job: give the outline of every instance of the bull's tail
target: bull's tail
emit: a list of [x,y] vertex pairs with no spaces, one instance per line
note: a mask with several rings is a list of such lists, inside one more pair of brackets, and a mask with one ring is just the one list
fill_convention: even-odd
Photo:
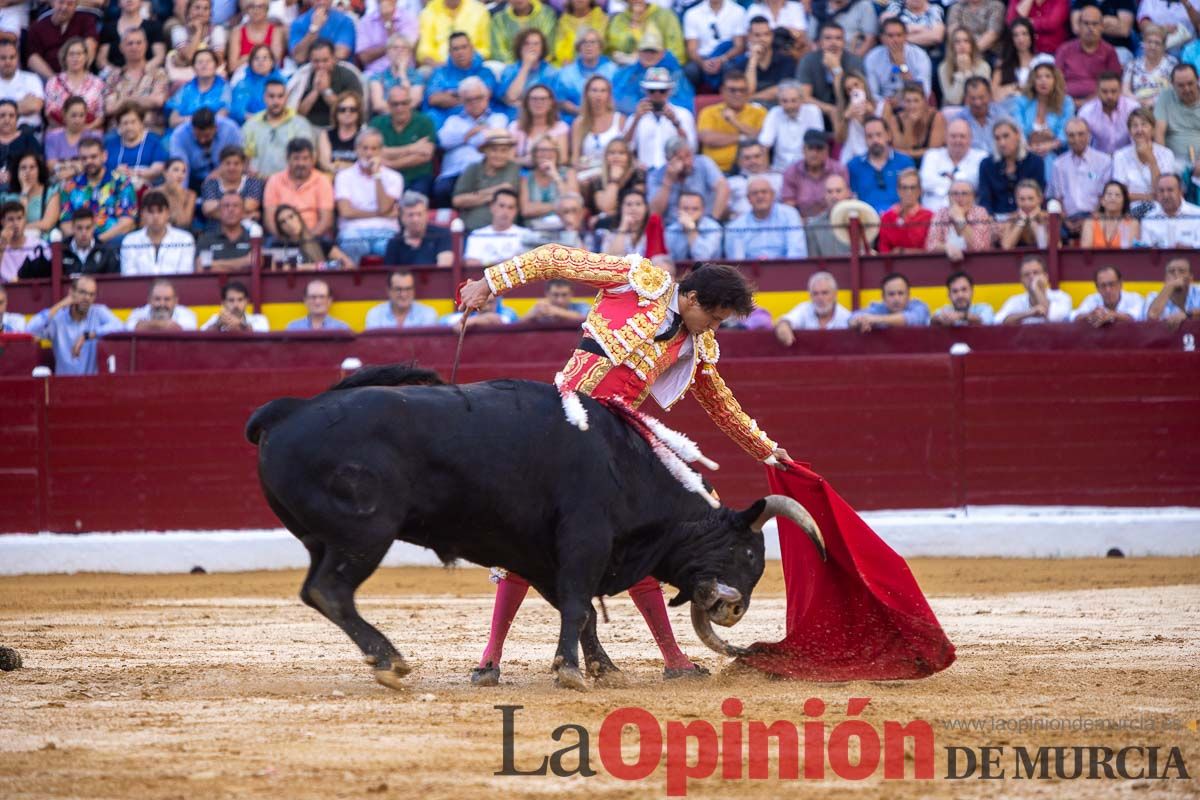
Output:
[[257,445],[263,433],[271,426],[285,419],[307,401],[297,398],[281,398],[264,404],[254,411],[247,423],[245,431],[245,436],[250,443]]

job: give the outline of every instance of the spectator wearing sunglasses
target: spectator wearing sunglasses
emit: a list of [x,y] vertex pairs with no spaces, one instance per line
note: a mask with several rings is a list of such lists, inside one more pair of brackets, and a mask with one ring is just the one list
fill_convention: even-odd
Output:
[[863,125],[867,146],[867,153],[853,158],[847,166],[851,188],[858,198],[868,203],[881,214],[899,201],[898,184],[899,174],[905,170],[914,168],[915,164],[912,158],[891,148],[891,134],[885,121],[877,117],[868,117]]

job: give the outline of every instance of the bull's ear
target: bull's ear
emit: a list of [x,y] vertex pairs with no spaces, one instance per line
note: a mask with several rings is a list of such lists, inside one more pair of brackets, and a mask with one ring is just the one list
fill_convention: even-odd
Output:
[[766,499],[762,498],[754,502],[746,509],[738,513],[739,519],[744,523],[746,527],[753,529],[756,523],[759,524],[759,528],[755,532],[761,533],[761,523],[759,523],[760,518],[766,506]]
[[690,601],[690,598],[681,590],[676,596],[669,601],[668,605],[672,607],[677,607],[685,604]]

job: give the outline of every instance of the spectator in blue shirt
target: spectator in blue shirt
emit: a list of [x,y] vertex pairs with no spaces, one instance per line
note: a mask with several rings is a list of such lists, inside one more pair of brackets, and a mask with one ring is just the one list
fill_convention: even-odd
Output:
[[754,176],[747,184],[747,196],[752,210],[728,223],[726,232],[725,253],[730,260],[761,259],[800,259],[807,257],[807,245],[801,218],[798,211],[791,206],[776,202],[776,195],[770,181],[765,176]]
[[440,128],[445,121],[463,110],[463,103],[459,96],[460,85],[467,77],[475,77],[482,81],[488,89],[491,110],[501,112],[507,111],[497,96],[497,83],[493,72],[484,66],[469,37],[462,32],[451,34],[449,42],[449,58],[446,64],[435,69],[426,86],[425,93],[426,112],[434,122],[435,128]]
[[367,312],[365,326],[366,330],[437,326],[438,322],[438,315],[432,307],[415,301],[415,279],[409,270],[397,270],[387,273],[388,301],[372,308]]
[[665,227],[665,241],[670,257],[676,261],[705,261],[719,259],[722,254],[723,229],[720,223],[705,214],[704,198],[696,192],[682,191],[679,196],[675,221]]
[[691,144],[687,139],[677,136],[667,140],[664,146],[666,163],[649,171],[646,180],[646,193],[651,213],[662,215],[665,225],[675,221],[679,197],[684,190],[700,194],[705,200],[705,212],[716,220],[724,217],[729,201],[730,191],[728,182],[715,162],[708,156],[694,153]]
[[931,318],[931,324],[936,326],[953,327],[992,325],[994,321],[994,310],[989,304],[973,302],[974,280],[968,273],[960,270],[953,273],[945,281],[950,302],[938,310]]
[[97,283],[91,276],[80,276],[75,279],[68,295],[50,308],[40,312],[28,323],[28,334],[51,341],[55,359],[55,369],[59,376],[76,376],[97,374],[97,349],[96,340],[99,336],[124,330],[122,323],[106,306],[95,303],[97,295]]
[[1144,312],[1146,320],[1163,320],[1174,329],[1190,318],[1200,318],[1200,285],[1193,284],[1193,273],[1189,258],[1179,256],[1168,261],[1165,267],[1165,278],[1161,291],[1148,293]]
[[545,35],[537,28],[528,28],[517,34],[513,45],[518,59],[516,63],[509,64],[503,71],[499,79],[497,97],[514,112],[519,111],[526,93],[535,85],[553,86],[558,70],[548,63],[549,54],[549,45]]
[[192,118],[190,124],[179,126],[171,136],[169,151],[171,157],[183,159],[188,168],[189,188],[199,193],[205,178],[219,166],[219,154],[227,146],[242,146],[242,133],[237,124],[224,117],[217,117],[210,109],[202,108]]
[[[519,322],[519,318],[516,313],[501,303],[500,298],[493,296],[477,311],[468,318],[465,324],[467,328],[513,324]],[[441,325],[449,326],[460,331],[463,324],[463,312],[456,311],[442,316],[439,321]]]
[[325,281],[316,278],[307,284],[304,297],[304,302],[307,310],[306,316],[288,323],[286,331],[335,330],[350,331],[350,326],[344,322],[329,315],[333,299],[331,289]]
[[858,198],[869,204],[881,214],[899,201],[897,183],[899,174],[905,169],[916,168],[912,157],[892,149],[890,132],[885,121],[877,117],[867,117],[863,124],[868,153],[853,158],[847,166],[850,188]]
[[320,38],[333,43],[336,60],[343,61],[351,59],[356,46],[356,33],[354,21],[346,14],[331,8],[331,0],[312,0],[310,9],[295,20],[291,25],[289,32],[289,52],[299,65],[309,61],[309,50]]
[[694,102],[694,90],[674,54],[665,49],[662,38],[656,28],[650,28],[642,35],[636,61],[617,70],[612,78],[614,102],[618,111],[627,116],[634,114],[644,95],[641,84],[649,69],[657,67],[667,69],[675,86],[669,100],[673,104],[692,110]]
[[575,42],[576,59],[562,66],[555,77],[553,88],[565,121],[569,123],[580,113],[585,85],[593,75],[601,75],[611,83],[617,71],[617,65],[603,54],[603,39],[600,33],[589,29],[580,36]]
[[996,149],[979,164],[978,203],[995,217],[1001,218],[1016,211],[1015,191],[1019,182],[1026,179],[1034,180],[1044,192],[1045,186],[1045,170],[1043,158],[1028,150],[1023,134],[1017,124],[1008,118],[995,123],[992,131]]
[[522,319],[526,321],[549,323],[566,323],[578,325],[584,321],[591,308],[588,304],[574,302],[572,285],[570,281],[562,279],[552,279],[547,282],[544,297],[532,306]]
[[106,136],[105,143],[107,154],[107,168],[111,173],[123,167],[133,176],[149,182],[161,175],[169,156],[160,136],[146,129],[144,122],[144,113],[136,102],[128,101],[114,114],[118,127]]
[[872,302],[866,309],[857,311],[852,314],[849,321],[849,327],[864,333],[877,329],[892,327],[920,327],[929,325],[930,313],[926,304],[919,300],[911,298],[908,278],[899,273],[890,273],[883,278],[881,285],[883,300]]
[[212,50],[202,49],[194,53],[192,65],[196,76],[169,97],[164,107],[170,129],[186,124],[201,107],[211,109],[214,113],[227,111],[230,100],[230,92],[225,79],[216,74],[218,64],[216,55]]

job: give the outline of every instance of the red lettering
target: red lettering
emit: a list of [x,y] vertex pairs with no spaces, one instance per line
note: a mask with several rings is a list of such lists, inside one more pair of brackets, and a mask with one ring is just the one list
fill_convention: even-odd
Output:
[[[825,749],[825,727],[823,722],[805,722],[804,727],[804,775],[806,779],[824,779]],[[815,718],[822,716],[826,707],[823,701],[818,698],[809,698],[804,705],[804,715]]]
[[[717,764],[718,748],[718,740],[715,728],[708,721],[697,720],[687,724],[675,721],[667,722],[666,770],[667,774],[667,795],[672,797],[685,796],[687,792],[687,783],[690,778],[706,778],[712,775]],[[688,739],[696,739],[696,764],[688,765]]]
[[778,768],[778,779],[798,779],[799,734],[796,725],[788,721],[777,721],[768,726],[760,721],[750,721],[749,726],[749,779],[767,779],[769,775],[770,753],[770,737],[777,739]]
[[[871,776],[878,768],[880,757],[880,742],[878,734],[870,724],[862,720],[847,720],[837,725],[832,729],[828,745],[828,755],[831,768],[840,777],[850,780],[860,780]],[[849,698],[847,706],[847,715],[860,715],[870,702],[869,698]],[[859,756],[856,764],[850,763],[849,742],[850,738],[857,738],[859,742]]]
[[[602,765],[609,774],[621,780],[632,781],[643,780],[653,773],[661,761],[663,741],[658,721],[654,716],[644,709],[633,707],[622,707],[611,712],[601,725],[598,747]],[[632,764],[625,763],[622,752],[622,736],[626,726],[636,727],[639,735],[639,751],[637,761]]]
[[903,779],[905,775],[905,759],[906,739],[911,739],[913,744],[914,779],[932,779],[934,775],[934,734],[931,725],[923,720],[914,720],[905,725],[892,721],[884,721],[884,779]]
[[[727,721],[722,724],[721,744],[722,764],[722,778],[727,779],[740,779],[742,775],[742,746],[741,721]],[[740,717],[744,710],[742,702],[736,698],[727,698],[723,703],[721,708],[724,715],[728,717]]]

